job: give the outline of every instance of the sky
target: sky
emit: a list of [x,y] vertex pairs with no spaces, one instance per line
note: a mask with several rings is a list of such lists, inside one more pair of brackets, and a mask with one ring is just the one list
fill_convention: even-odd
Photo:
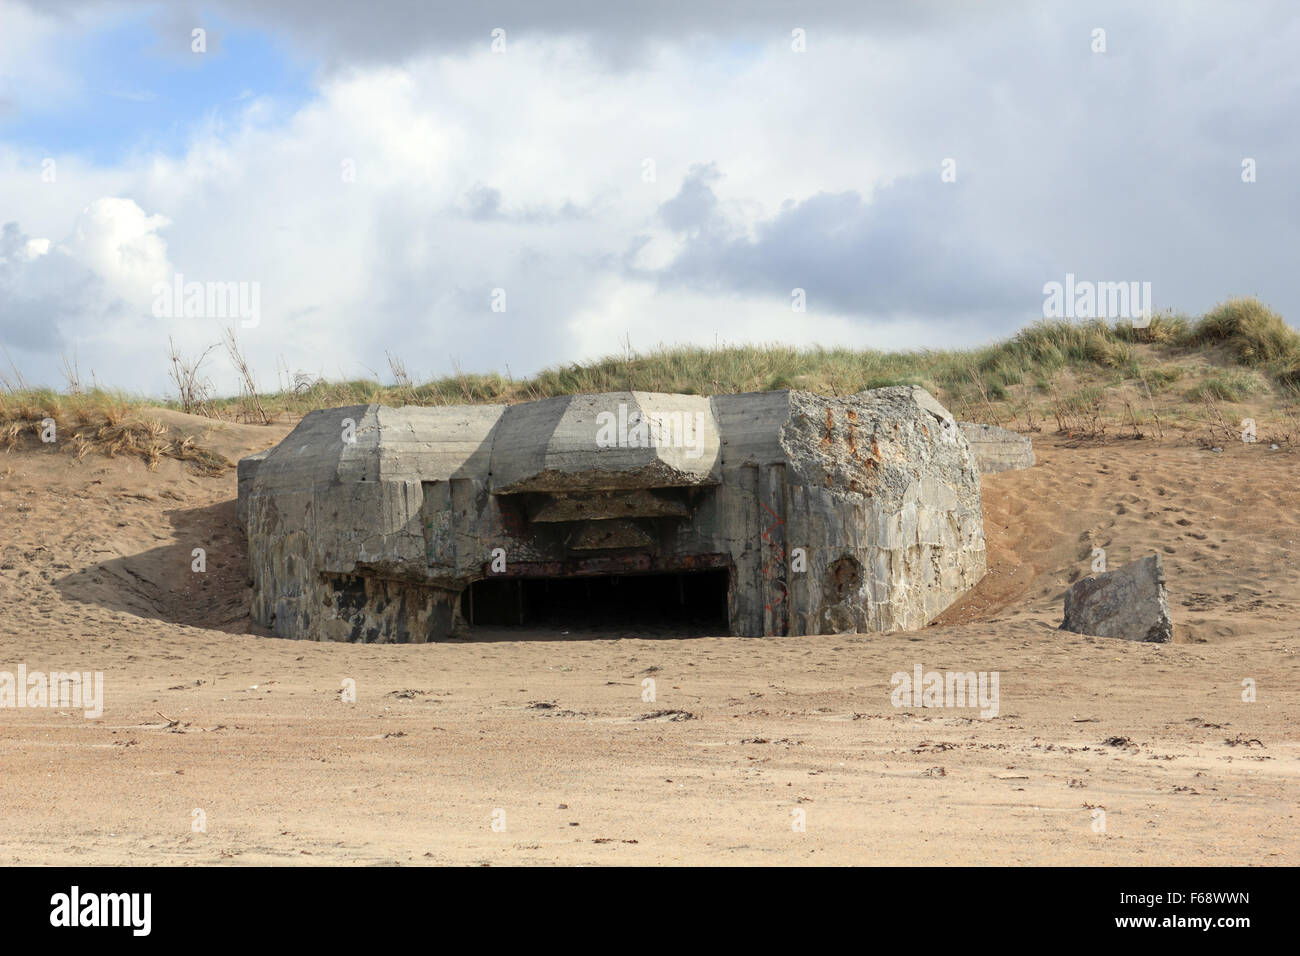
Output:
[[[1291,2],[814,2],[666,0],[651,4],[532,0],[468,4],[423,0],[236,0],[215,4],[0,0],[0,345],[28,383],[62,387],[65,358],[100,383],[160,397],[169,394],[167,347],[197,357],[233,327],[263,389],[296,375],[390,380],[389,352],[418,380],[462,370],[529,375],[545,367],[663,345],[769,343],[902,349],[964,347],[999,340],[1043,316],[1045,285],[1056,281],[1149,282],[1154,307],[1198,314],[1234,295],[1257,295],[1296,325],[1300,314],[1300,7]],[[237,391],[236,375],[219,348],[205,367],[218,393]]]

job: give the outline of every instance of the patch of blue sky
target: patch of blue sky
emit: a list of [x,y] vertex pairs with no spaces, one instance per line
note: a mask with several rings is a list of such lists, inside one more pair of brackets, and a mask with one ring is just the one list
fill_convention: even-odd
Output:
[[[0,112],[0,142],[22,151],[52,156],[72,153],[98,165],[113,165],[134,152],[149,151],[177,157],[185,152],[192,128],[233,120],[255,99],[260,100],[259,122],[274,123],[290,116],[316,95],[315,66],[291,53],[287,45],[269,32],[237,26],[208,14],[192,24],[132,10],[101,24],[98,29],[69,39],[59,50],[61,65],[73,78],[62,91],[25,90],[22,77],[0,76],[0,98],[8,107]],[[207,30],[207,53],[192,52],[192,27]]]

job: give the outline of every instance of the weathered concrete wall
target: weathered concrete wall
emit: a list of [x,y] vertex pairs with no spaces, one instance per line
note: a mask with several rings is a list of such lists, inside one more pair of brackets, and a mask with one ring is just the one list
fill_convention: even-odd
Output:
[[471,582],[489,577],[538,577],[723,568],[728,570],[730,631],[738,635],[882,631],[923,626],[978,580],[986,569],[977,465],[957,423],[924,389],[897,386],[837,399],[790,391],[709,397],[628,392],[564,397],[521,405],[392,409],[371,405],[313,412],[259,463],[240,464],[240,510],[247,515],[254,618],[283,636],[333,640],[417,642],[445,637],[463,628],[460,595]]
[[264,451],[240,459],[237,466],[237,485],[238,489],[237,510],[237,519],[241,527],[247,532],[248,513],[247,513],[249,497],[257,471],[268,452]]
[[992,473],[1010,470],[1019,470],[1033,467],[1036,460],[1030,438],[997,426],[964,422],[957,423],[971,448],[982,473]]
[[628,392],[599,395],[575,395],[512,406],[494,440],[491,458],[492,492],[498,494],[565,491],[574,492],[717,484],[719,438],[708,397]]

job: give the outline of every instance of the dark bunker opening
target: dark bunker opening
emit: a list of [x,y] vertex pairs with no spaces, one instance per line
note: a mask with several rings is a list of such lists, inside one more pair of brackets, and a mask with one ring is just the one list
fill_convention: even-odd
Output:
[[728,634],[728,572],[725,568],[661,573],[639,573],[553,577],[490,578],[473,582],[462,595],[461,615],[471,626],[560,628],[579,632],[606,631],[699,636]]

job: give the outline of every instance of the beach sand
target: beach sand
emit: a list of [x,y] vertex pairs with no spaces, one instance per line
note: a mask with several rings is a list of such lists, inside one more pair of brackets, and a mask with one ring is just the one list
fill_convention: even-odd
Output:
[[[981,584],[925,630],[884,635],[680,639],[552,631],[477,631],[473,641],[422,645],[335,645],[270,638],[249,621],[246,552],[235,516],[235,472],[203,478],[183,462],[73,456],[35,444],[0,455],[0,670],[103,672],[104,712],[93,720],[74,707],[0,709],[0,862],[31,864],[1092,864],[1300,864],[1300,453],[1244,444],[1215,453],[1184,442],[1120,441],[1079,448],[1040,434],[1034,469],[985,476],[983,497],[990,572]],[[1090,571],[1093,547],[1105,548],[1111,568],[1153,552],[1163,555],[1176,631],[1174,644],[1148,645],[1060,632],[1063,590]],[[999,714],[984,720],[975,708],[894,707],[890,677],[923,670],[999,673]],[[169,425],[203,432],[205,444],[232,458],[276,443],[290,427],[219,426],[165,412]],[[192,571],[193,548],[206,549],[206,573]],[[342,700],[344,681],[355,682],[356,703]],[[1243,681],[1254,681],[1256,701],[1243,702]],[[645,679],[654,680],[655,701],[642,700]]]

